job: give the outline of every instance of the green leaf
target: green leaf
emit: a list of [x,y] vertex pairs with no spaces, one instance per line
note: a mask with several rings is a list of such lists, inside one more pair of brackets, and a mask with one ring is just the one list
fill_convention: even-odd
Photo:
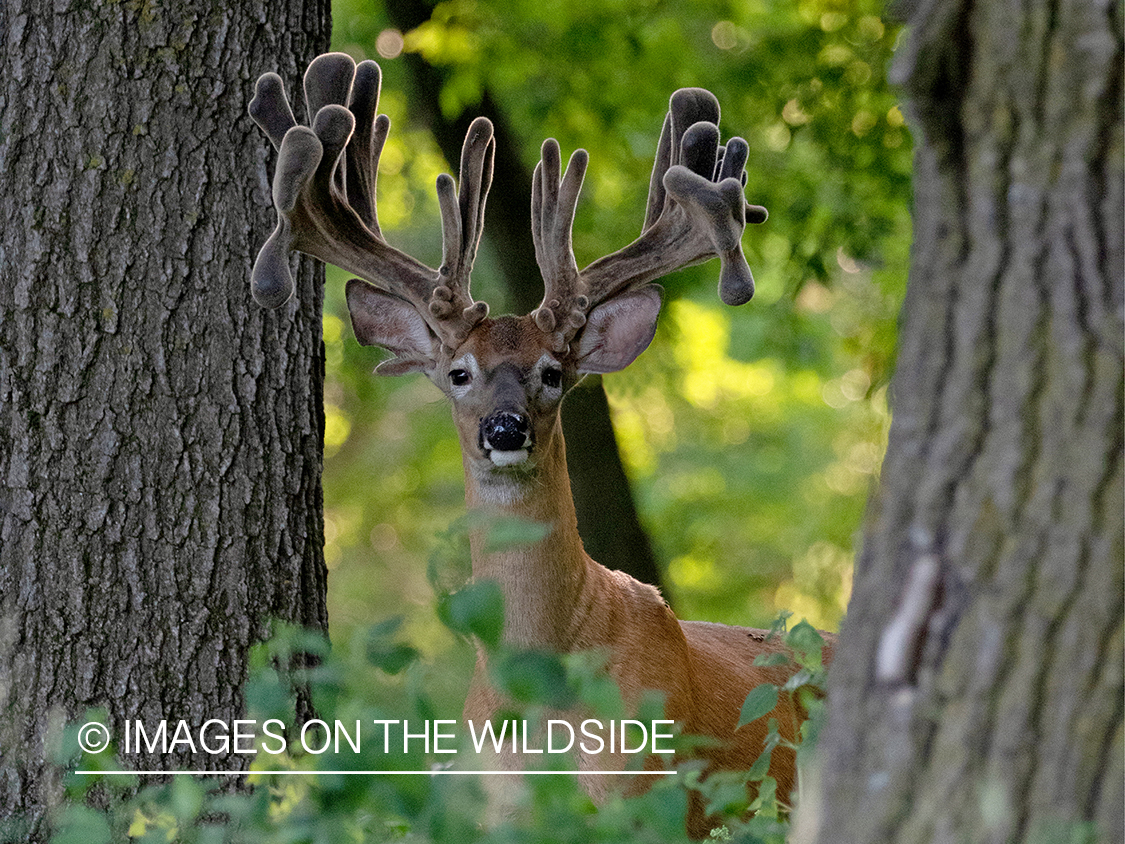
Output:
[[774,778],[767,776],[760,783],[757,796],[750,806],[750,810],[764,816],[776,818],[779,812],[777,797],[777,784]]
[[771,750],[780,745],[791,746],[789,742],[785,741],[781,735],[778,726],[778,722],[776,718],[771,717],[767,723],[767,735],[764,743],[767,749]]
[[469,537],[470,527],[468,514],[457,519],[443,532],[437,536],[438,543],[430,556],[427,567],[427,580],[440,598],[463,588],[471,580],[471,557]]
[[494,680],[501,691],[519,703],[539,704],[566,709],[575,702],[575,697],[568,684],[565,667],[557,655],[538,651],[519,651],[507,654],[494,662],[493,672]]
[[761,684],[753,689],[747,696],[742,707],[738,727],[748,724],[770,713],[776,706],[778,702],[778,687],[772,684]]
[[751,766],[747,774],[747,780],[754,782],[761,781],[768,773],[769,768],[772,756],[772,748],[767,748],[760,754]]
[[63,809],[58,831],[51,839],[54,844],[102,844],[111,840],[111,831],[106,815],[96,810],[83,805],[70,805]]
[[393,637],[402,627],[405,621],[405,617],[400,615],[390,617],[372,625],[367,628],[367,635],[372,638],[377,637]]
[[544,539],[550,531],[550,525],[518,517],[500,517],[490,516],[485,526],[486,534],[485,551],[491,553],[503,551],[522,546],[531,545]]
[[801,662],[811,668],[818,668],[821,664],[821,656],[825,641],[819,632],[810,624],[803,619],[789,631],[785,638],[786,644],[796,652]]
[[802,668],[788,679],[782,688],[786,691],[793,691],[809,683],[813,677],[812,673],[807,669]]
[[[567,672],[568,682],[576,695],[594,716],[602,718],[624,718],[625,709],[619,687],[606,670],[607,655],[599,652],[590,651],[562,655],[562,660]],[[660,714],[654,717],[662,718],[663,704],[661,699],[659,703]],[[634,717],[643,718],[640,712]]]
[[798,755],[798,765],[802,764],[815,753],[820,733],[825,720],[825,708],[823,700],[813,700],[808,707],[808,717],[800,724],[799,735],[800,739]]
[[443,597],[438,604],[438,615],[448,627],[456,632],[476,636],[488,649],[495,649],[499,644],[504,624],[504,601],[499,585],[489,579],[472,583],[457,592]]
[[760,654],[754,659],[753,664],[760,667],[777,667],[790,665],[792,661],[787,654],[779,652]]
[[772,638],[786,633],[788,621],[793,615],[792,611],[785,610],[781,610],[770,626],[767,638]]
[[410,665],[417,661],[420,655],[417,649],[402,643],[394,644],[388,647],[381,647],[373,643],[367,650],[367,657],[371,664],[392,675],[400,673]]
[[201,784],[192,777],[186,776],[174,777],[171,785],[170,806],[172,812],[181,824],[190,825],[197,817],[203,805],[204,790]]
[[291,688],[282,682],[276,671],[268,668],[261,668],[253,671],[244,686],[244,691],[247,707],[253,717],[263,720],[271,718],[278,718],[285,722],[293,708],[293,693]]
[[394,641],[393,637],[404,621],[403,617],[397,616],[386,620],[367,629],[364,633],[364,653],[370,663],[389,674],[398,674],[419,658],[419,652],[414,647]]

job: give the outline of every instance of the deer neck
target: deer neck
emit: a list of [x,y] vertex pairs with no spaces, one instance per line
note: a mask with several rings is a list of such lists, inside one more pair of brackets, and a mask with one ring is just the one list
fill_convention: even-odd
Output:
[[472,572],[475,579],[492,579],[499,584],[505,599],[505,639],[512,644],[564,652],[570,649],[570,637],[578,607],[585,603],[582,599],[590,568],[596,565],[585,553],[579,536],[560,422],[556,420],[554,432],[537,456],[534,474],[480,478],[466,462],[466,496],[468,508],[501,518],[512,517],[544,525],[548,533],[539,541],[497,551],[489,549],[485,530],[471,533]]

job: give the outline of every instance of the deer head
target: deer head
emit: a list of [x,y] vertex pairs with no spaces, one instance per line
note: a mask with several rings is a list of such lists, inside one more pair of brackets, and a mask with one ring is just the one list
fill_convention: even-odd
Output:
[[316,58],[305,73],[304,90],[311,127],[297,124],[276,73],[262,75],[249,111],[279,151],[272,190],[279,223],[257,257],[251,277],[253,295],[265,307],[280,307],[293,293],[288,253],[298,250],[359,275],[347,285],[347,301],[357,339],[392,353],[375,371],[389,376],[422,371],[451,399],[467,470],[481,486],[534,477],[548,457],[556,464],[562,451],[558,409],[563,396],[587,373],[612,373],[628,365],[651,343],[661,302],[661,289],[651,282],[676,269],[718,256],[721,262],[719,292],[723,301],[734,306],[750,300],[755,284],[739,243],[745,224],[765,221],[766,209],[746,203],[743,194],[748,146],[737,137],[720,146],[716,97],[703,89],[682,89],[673,94],[657,150],[642,233],[633,243],[578,270],[571,245],[572,223],[589,156],[576,150],[563,173],[558,143],[547,139],[534,175],[531,212],[536,257],[546,286],[543,301],[530,315],[489,318],[487,305],[471,298],[470,275],[481,233],[495,146],[491,123],[481,117],[472,123],[463,146],[458,185],[446,174],[436,181],[444,235],[442,266],[434,270],[385,243],[375,213],[378,160],[389,130],[389,118],[376,114],[381,75],[378,64],[334,52]]

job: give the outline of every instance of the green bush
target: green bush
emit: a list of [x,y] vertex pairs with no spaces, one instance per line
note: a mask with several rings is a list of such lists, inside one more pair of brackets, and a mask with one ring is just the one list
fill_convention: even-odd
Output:
[[[290,726],[285,752],[265,752],[269,737],[260,736],[251,771],[243,778],[178,775],[154,784],[139,776],[104,773],[121,767],[112,749],[94,756],[79,751],[76,726],[67,730],[63,743],[68,801],[52,815],[53,844],[113,842],[309,842],[531,842],[683,842],[688,789],[698,789],[723,823],[711,836],[720,840],[779,844],[786,839],[788,809],[766,772],[772,748],[785,742],[774,727],[759,759],[746,772],[721,772],[702,780],[699,762],[683,761],[673,775],[656,777],[650,790],[637,796],[616,796],[597,809],[571,774],[524,776],[512,819],[489,825],[483,823],[486,795],[482,776],[453,774],[454,767],[475,768],[467,737],[435,739],[428,727],[443,717],[429,687],[433,682],[415,647],[401,639],[399,620],[391,619],[358,631],[349,641],[330,648],[324,637],[280,626],[271,639],[255,647],[246,692],[247,718],[262,724],[272,718],[290,724],[295,705],[294,688],[307,687],[318,718],[328,724],[396,722],[374,732],[364,726],[358,753],[345,739],[323,753],[297,752],[299,728]],[[482,581],[439,596],[439,616],[456,634],[477,636],[489,650],[494,682],[513,702],[507,717],[542,725],[557,707],[580,705],[604,720],[626,716],[618,690],[602,669],[603,659],[596,654],[558,655],[506,648],[499,640],[504,605],[495,584]],[[780,694],[802,695],[809,710],[818,716],[823,676],[820,635],[803,621],[784,634],[785,618],[776,625],[800,663],[793,680],[782,687],[761,686],[748,696],[742,722],[765,717]],[[805,764],[815,736],[814,720],[800,727],[799,764]],[[632,717],[645,721],[662,717],[661,701],[649,698]],[[542,755],[545,770],[569,770],[569,757]],[[308,743],[317,750],[325,736],[314,724]],[[758,783],[758,797],[748,806],[746,782]],[[413,737],[404,749],[401,723],[408,722]],[[87,720],[105,720],[104,713],[88,713]]]

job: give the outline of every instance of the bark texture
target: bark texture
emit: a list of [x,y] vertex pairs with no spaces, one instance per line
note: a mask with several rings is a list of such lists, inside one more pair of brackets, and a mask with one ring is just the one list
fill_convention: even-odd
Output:
[[[328,0],[248,0],[238,3],[42,3],[6,0],[0,10],[0,220],[0,552],[0,838],[41,837],[44,813],[60,798],[52,745],[61,724],[103,706],[118,737],[124,719],[185,719],[191,724],[242,717],[247,650],[274,617],[321,628],[326,626],[320,477],[322,444],[321,272],[302,262],[297,299],[273,314],[252,304],[247,281],[255,252],[273,226],[266,169],[269,144],[245,113],[256,75],[274,68],[296,86],[305,63],[328,46]],[[147,755],[121,759],[131,767],[238,768],[248,757]]]
[[892,399],[894,415],[880,493],[874,501],[848,613],[831,673],[821,792],[807,802],[802,839],[835,844],[858,842],[1121,842],[1123,833],[1123,351],[1122,33],[1119,0],[1059,0],[1011,3],[934,0],[910,4],[910,34],[896,69],[909,96],[918,137],[914,250]]

